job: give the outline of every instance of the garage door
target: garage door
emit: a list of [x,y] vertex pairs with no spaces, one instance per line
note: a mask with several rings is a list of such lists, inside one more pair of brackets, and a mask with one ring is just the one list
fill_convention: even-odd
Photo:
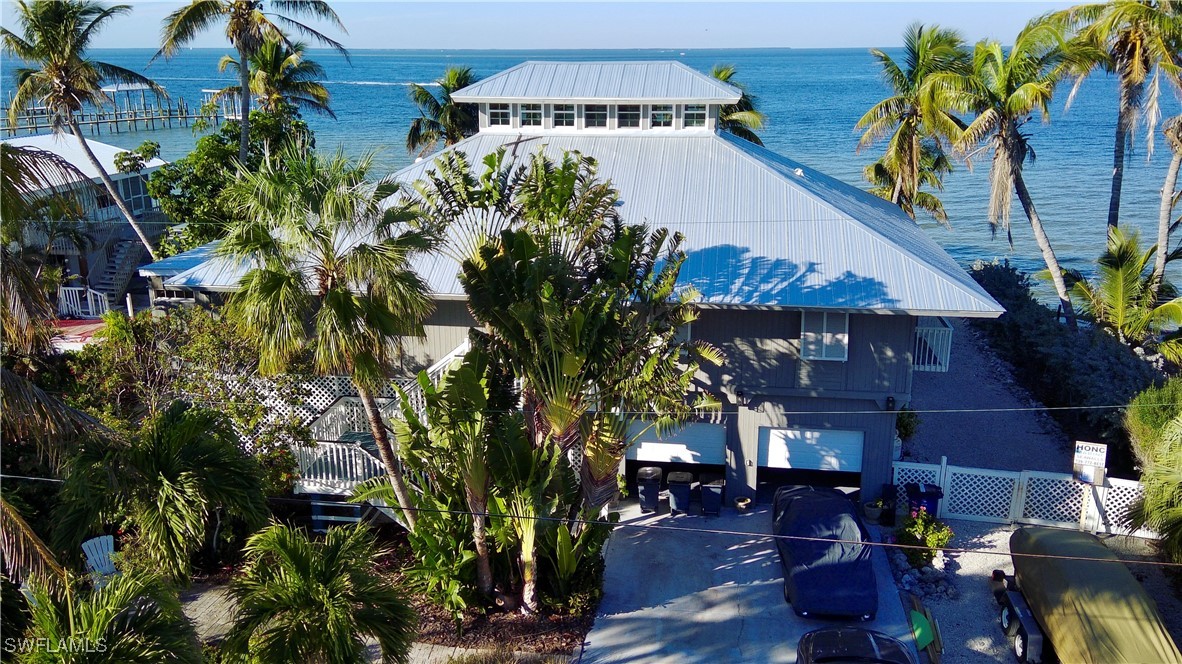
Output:
[[[700,423],[692,423],[664,438],[658,437],[653,429],[649,429],[627,452],[627,459],[654,462],[675,462],[724,465],[725,461],[726,434],[724,425]],[[644,425],[636,424],[634,430],[640,430]]]
[[763,467],[861,472],[864,433],[856,431],[806,429],[802,428],[776,428],[760,427],[758,465]]

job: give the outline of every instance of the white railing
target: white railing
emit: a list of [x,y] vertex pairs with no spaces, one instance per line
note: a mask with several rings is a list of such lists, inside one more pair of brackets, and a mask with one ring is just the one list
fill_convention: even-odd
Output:
[[350,494],[359,483],[385,473],[382,462],[356,443],[333,443],[323,442],[311,447],[296,447],[295,454],[300,474],[295,487],[296,493]]
[[110,309],[106,294],[84,287],[73,287],[59,286],[58,293],[58,315],[85,318],[99,318]]
[[1141,497],[1144,491],[1138,482],[1108,477],[1103,486],[1092,486],[1075,480],[1071,474],[1034,471],[1010,471],[963,467],[947,464],[947,457],[942,457],[940,465],[895,461],[893,476],[901,508],[907,504],[905,485],[909,483],[926,483],[938,485],[944,492],[936,515],[942,518],[998,523],[1043,525],[1078,529],[1107,534],[1124,534],[1157,539],[1157,534],[1147,530],[1131,531],[1121,526],[1128,507]]
[[912,362],[914,371],[937,372],[947,372],[949,367],[953,328],[943,317],[920,317],[916,331]]

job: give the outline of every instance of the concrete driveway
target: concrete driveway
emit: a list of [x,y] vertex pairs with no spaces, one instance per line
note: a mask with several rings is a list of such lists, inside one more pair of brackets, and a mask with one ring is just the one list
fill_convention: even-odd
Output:
[[[582,652],[571,660],[590,664],[649,662],[705,663],[758,662],[796,663],[796,643],[805,632],[842,622],[798,618],[784,600],[781,570],[774,541],[770,538],[771,514],[767,505],[742,514],[725,507],[721,517],[670,516],[664,501],[658,514],[642,515],[634,503],[621,512],[621,523],[627,526],[658,526],[654,528],[619,527],[607,545],[603,603]],[[879,610],[875,621],[858,625],[878,630],[912,645],[910,631],[882,549],[875,549],[874,562],[879,588]],[[710,533],[705,530],[735,531],[741,534]]]

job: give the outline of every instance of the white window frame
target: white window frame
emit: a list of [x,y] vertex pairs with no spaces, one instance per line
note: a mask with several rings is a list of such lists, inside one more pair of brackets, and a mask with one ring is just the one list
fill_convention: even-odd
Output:
[[[801,321],[801,358],[805,360],[835,361],[848,362],[849,342],[849,313],[803,311]],[[817,317],[820,317],[820,332],[809,331],[810,326],[816,328]],[[840,349],[840,355],[830,351]],[[810,317],[814,325],[809,325]]]
[[[617,106],[617,126],[622,129],[641,129],[644,114],[642,105],[636,104],[626,104]],[[631,110],[625,111],[624,108],[635,109],[635,125],[624,125],[622,122],[622,114],[634,113]]]
[[[521,105],[520,110],[520,123],[522,127],[536,127],[541,128],[543,125],[543,106],[539,103],[526,103]],[[536,118],[536,122],[527,122],[527,118],[532,115]]]
[[683,123],[685,128],[696,128],[705,127],[707,123],[707,106],[704,104],[689,104],[685,106]]
[[[650,126],[655,129],[666,129],[673,128],[675,123],[675,107],[671,104],[657,104],[650,107]],[[656,121],[657,114],[668,114],[668,124],[664,124],[658,125]]]
[[[605,104],[589,104],[583,106],[583,122],[584,128],[593,129],[608,129],[609,107]],[[590,113],[594,113],[598,119],[600,113],[602,113],[602,124],[591,125],[588,121]],[[595,109],[593,112],[591,109]]]
[[[553,126],[556,128],[574,128],[576,124],[576,106],[573,104],[555,104],[552,106]],[[566,114],[569,113],[569,122],[560,124],[559,119],[560,114]]]
[[[512,127],[512,105],[507,103],[489,103],[489,127]],[[502,123],[498,121],[502,113],[504,114]]]

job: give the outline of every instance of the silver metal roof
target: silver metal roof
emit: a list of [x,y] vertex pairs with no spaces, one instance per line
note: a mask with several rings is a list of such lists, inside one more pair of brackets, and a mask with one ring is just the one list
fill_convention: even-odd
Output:
[[[600,178],[609,179],[620,194],[624,220],[665,227],[685,234],[687,257],[679,280],[702,291],[701,302],[718,305],[829,309],[995,318],[1005,311],[944,250],[898,208],[859,189],[736,137],[718,134],[664,135],[571,133],[534,136],[514,147],[518,158],[526,158],[540,147],[556,158],[564,150],[576,150],[598,160]],[[234,291],[244,268],[216,258],[168,280],[171,285]],[[438,254],[418,259],[416,268],[439,298],[463,298],[456,263]],[[464,152],[472,163],[515,138],[514,134],[478,134],[450,148]],[[421,178],[434,164],[426,160],[397,172],[394,177],[407,183]]]
[[171,277],[198,266],[212,258],[220,241],[214,241],[207,244],[152,263],[139,268],[138,272],[140,276]]
[[452,99],[463,103],[510,101],[577,101],[628,102],[735,103],[740,99],[741,91],[680,63],[672,61],[628,62],[548,62],[528,61],[452,93]]

